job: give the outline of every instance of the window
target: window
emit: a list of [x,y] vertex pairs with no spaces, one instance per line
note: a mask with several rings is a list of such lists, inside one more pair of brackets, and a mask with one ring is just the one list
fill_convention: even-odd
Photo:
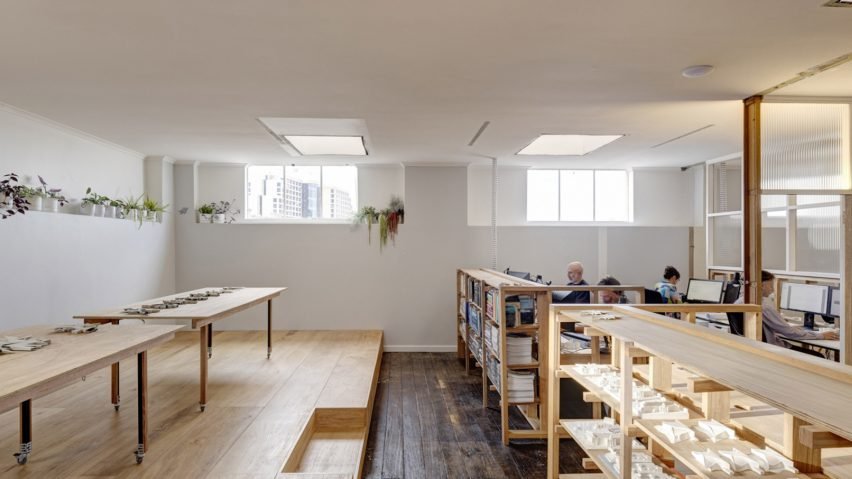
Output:
[[630,206],[631,190],[629,173],[624,170],[527,170],[527,221],[596,222],[630,222]]
[[358,208],[358,191],[357,168],[353,166],[248,166],[246,177],[246,219],[309,219],[350,220]]

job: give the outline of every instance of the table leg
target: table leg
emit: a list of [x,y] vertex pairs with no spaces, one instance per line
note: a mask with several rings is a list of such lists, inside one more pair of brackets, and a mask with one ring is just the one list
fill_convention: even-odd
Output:
[[135,453],[137,464],[141,463],[147,450],[147,354],[147,350],[137,354],[137,379],[138,401],[138,441]]
[[268,326],[267,349],[267,359],[271,359],[272,343],[272,302],[271,298],[268,302]]
[[117,412],[120,407],[120,367],[119,363],[113,363],[111,366],[111,402]]
[[22,465],[27,463],[28,457],[32,450],[32,400],[27,400],[20,403],[20,451],[15,454],[18,464]]
[[208,363],[208,358],[206,350],[208,340],[207,337],[209,330],[207,325],[200,327],[200,398],[199,403],[201,412],[205,411],[207,396]]
[[208,328],[207,349],[208,354],[208,358],[212,358],[213,341],[213,337],[212,324],[210,324],[206,327]]

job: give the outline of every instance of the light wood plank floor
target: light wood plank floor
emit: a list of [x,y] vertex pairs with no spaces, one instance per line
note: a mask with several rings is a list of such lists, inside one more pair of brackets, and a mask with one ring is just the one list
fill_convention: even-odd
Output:
[[266,332],[218,332],[214,334],[214,350],[210,365],[210,379],[207,410],[203,413],[198,412],[198,333],[192,332],[178,333],[176,339],[149,353],[149,451],[142,465],[136,465],[132,454],[136,443],[136,359],[121,363],[122,407],[115,413],[110,403],[109,368],[62,390],[34,401],[34,450],[27,465],[19,467],[12,455],[18,448],[18,413],[13,411],[0,415],[0,477],[44,478],[63,477],[162,477],[190,478],[213,477],[273,478],[292,448],[299,431],[318,402],[329,401],[323,394],[326,387],[337,392],[335,379],[347,378],[343,365],[358,364],[352,358],[365,357],[364,350],[378,351],[380,340],[377,332],[345,331],[274,332],[272,360],[266,360]]

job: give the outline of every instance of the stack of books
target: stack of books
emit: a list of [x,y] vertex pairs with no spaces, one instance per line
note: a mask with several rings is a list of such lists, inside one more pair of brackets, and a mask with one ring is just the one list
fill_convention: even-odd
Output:
[[535,401],[535,373],[532,371],[514,371],[510,370],[507,374],[507,387],[508,401],[511,403],[530,403]]
[[530,364],[536,362],[532,355],[533,347],[533,340],[532,336],[520,334],[508,334],[506,338],[506,345],[507,349],[506,360],[509,365]]
[[484,336],[488,347],[497,357],[501,357],[500,348],[500,337],[499,328],[488,323],[486,323]]

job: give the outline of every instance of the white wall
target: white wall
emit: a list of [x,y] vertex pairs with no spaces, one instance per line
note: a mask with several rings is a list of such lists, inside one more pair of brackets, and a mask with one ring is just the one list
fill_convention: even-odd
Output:
[[[163,224],[146,223],[140,230],[129,221],[64,214],[30,212],[0,221],[0,247],[4,274],[0,275],[0,330],[38,324],[58,324],[72,322],[72,315],[105,308],[174,291],[174,232],[168,220]],[[68,198],[81,198],[89,185],[99,193],[114,197],[143,194],[144,176],[144,156],[13,108],[0,104],[0,174],[11,172],[33,179],[40,173],[52,186],[60,187]],[[165,190],[173,189],[168,171],[161,179]]]

